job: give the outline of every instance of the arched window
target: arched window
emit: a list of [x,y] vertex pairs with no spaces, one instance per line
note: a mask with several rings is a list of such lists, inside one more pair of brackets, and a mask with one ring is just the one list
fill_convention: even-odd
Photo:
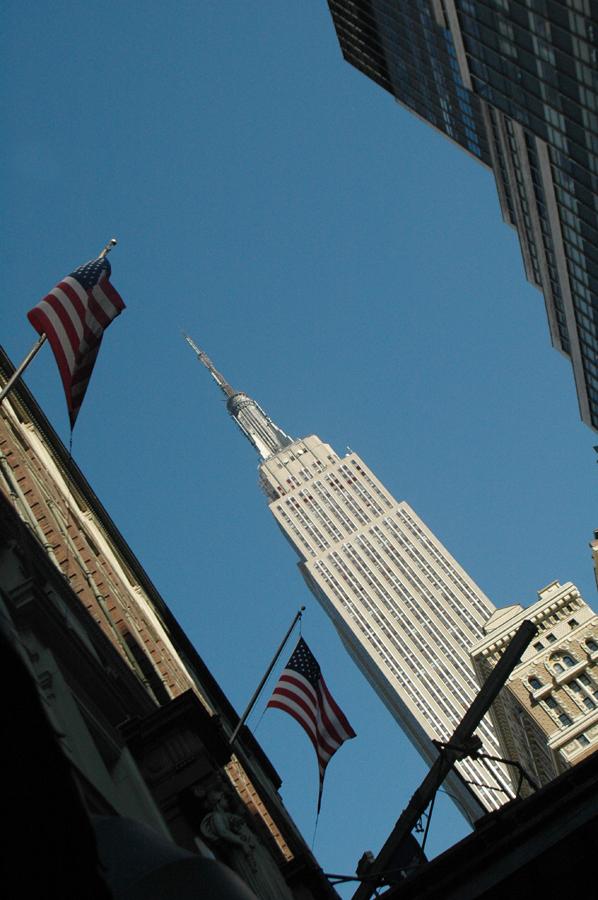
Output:
[[590,651],[591,652],[593,652],[598,651],[598,642],[591,638],[586,640],[586,645]]
[[563,662],[567,667],[573,667],[576,663],[576,661],[571,655],[565,654],[561,657]]
[[[550,665],[555,673],[559,674],[565,671],[565,665],[569,666],[574,664],[573,658],[569,655],[564,655],[559,652],[556,652],[550,656],[549,661]],[[569,659],[572,662],[568,662]]]
[[535,690],[539,689],[542,685],[541,681],[538,677],[534,676],[530,676],[532,677],[529,677],[529,684],[532,689]]

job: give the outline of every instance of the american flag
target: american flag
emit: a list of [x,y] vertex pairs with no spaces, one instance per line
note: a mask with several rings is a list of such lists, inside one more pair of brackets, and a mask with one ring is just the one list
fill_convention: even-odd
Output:
[[111,272],[110,264],[104,256],[84,264],[62,280],[48,295],[26,315],[38,334],[45,334],[52,348],[62,380],[68,406],[71,430],[74,425],[86,391],[104,332],[110,323],[126,306],[109,280]]
[[290,714],[303,727],[311,741],[317,754],[319,769],[318,813],[320,808],[325,770],[330,759],[343,742],[356,736],[355,732],[327,689],[320,667],[305,641],[301,637],[296,647],[280,677],[267,706],[280,709]]

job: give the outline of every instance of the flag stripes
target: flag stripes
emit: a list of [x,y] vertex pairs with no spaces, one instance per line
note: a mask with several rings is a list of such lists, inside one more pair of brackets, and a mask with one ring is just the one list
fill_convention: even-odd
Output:
[[320,785],[318,804],[319,811],[326,767],[332,756],[344,741],[355,737],[355,733],[344,714],[337,705],[329,691],[321,673],[320,667],[304,640],[301,637],[266,706],[279,709],[291,715],[306,732],[315,750],[318,761]]
[[[291,676],[287,673],[283,673],[268,705],[289,712],[302,726],[307,733],[317,753],[321,769],[325,768],[328,761],[339,746],[346,740],[354,736],[351,727],[339,709],[340,717],[333,710],[330,703],[330,696],[324,681],[320,678],[321,691],[319,696],[306,679],[297,674]],[[308,694],[309,700],[305,699]]]
[[104,332],[110,323],[126,306],[109,280],[111,269],[108,261],[104,256],[85,264],[66,277],[38,304],[28,314],[28,319],[39,334],[45,334],[53,350],[65,392],[71,425],[73,428],[85,394]]

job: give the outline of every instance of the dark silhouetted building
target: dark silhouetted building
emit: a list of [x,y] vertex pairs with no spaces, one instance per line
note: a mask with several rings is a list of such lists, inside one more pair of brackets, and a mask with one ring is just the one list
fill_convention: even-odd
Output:
[[[0,882],[6,896],[46,896],[160,900],[165,896],[284,900],[332,900],[337,897],[286,811],[278,793],[280,778],[246,727],[232,746],[229,741],[239,717],[23,383],[17,385],[0,407],[0,636],[6,713],[3,738],[4,808],[9,835],[4,841]],[[5,384],[13,368],[0,350],[0,385]],[[209,638],[228,645],[225,634]]]
[[494,172],[503,219],[517,230],[527,278],[543,292],[552,344],[572,361],[581,417],[586,424],[598,431],[598,2],[593,0],[394,0],[328,0],[344,58],[395,97],[405,107],[452,139]]

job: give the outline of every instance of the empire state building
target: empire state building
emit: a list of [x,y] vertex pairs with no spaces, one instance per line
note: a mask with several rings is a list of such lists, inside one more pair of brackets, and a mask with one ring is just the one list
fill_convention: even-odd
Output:
[[[282,431],[253,399],[231,387],[204,352],[189,337],[185,338],[226,396],[228,412],[260,456],[260,481],[277,524],[298,553],[300,570],[305,581],[331,619],[345,647],[423,758],[431,764],[438,754],[432,740],[447,741],[479,689],[469,655],[472,645],[483,637],[483,626],[496,608],[405,501],[397,501],[354,451],[342,457],[315,435],[295,440]],[[499,762],[465,758],[446,781],[462,810],[471,820],[502,805],[513,796],[509,775]],[[499,745],[488,717],[477,728],[486,754],[500,756]]]

